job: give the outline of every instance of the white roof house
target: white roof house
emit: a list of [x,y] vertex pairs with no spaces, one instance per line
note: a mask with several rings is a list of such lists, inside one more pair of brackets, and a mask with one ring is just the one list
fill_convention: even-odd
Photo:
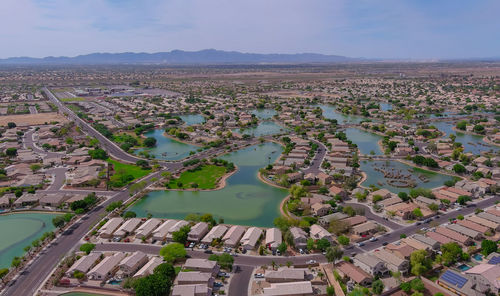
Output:
[[129,276],[133,274],[141,267],[145,264],[147,263],[148,259],[146,254],[140,251],[137,251],[132,254],[126,257],[120,262],[119,267],[123,272],[125,275]]
[[245,249],[250,250],[255,248],[259,239],[262,234],[262,230],[256,227],[250,227],[245,233],[242,238],[241,240],[241,244]]
[[81,257],[67,270],[66,275],[71,277],[75,271],[78,271],[83,273],[87,273],[90,269],[100,257],[100,253],[90,253],[89,255]]
[[163,263],[163,259],[159,257],[153,257],[140,269],[139,270],[133,277],[141,277],[149,275],[153,273],[155,268],[159,265]]
[[153,236],[152,236],[154,240],[163,241],[166,237],[169,231],[177,222],[178,221],[172,220],[167,220],[164,222],[157,228],[153,231]]
[[128,235],[133,234],[134,230],[138,227],[141,222],[141,219],[137,218],[131,218],[123,223],[114,233],[113,236],[122,238]]
[[161,220],[154,218],[148,220],[138,228],[136,232],[136,236],[137,238],[148,237],[153,231],[155,229],[160,225],[161,221]]
[[265,244],[273,250],[276,250],[278,247],[282,242],[282,232],[277,228],[270,228],[266,230]]
[[311,238],[318,240],[319,239],[325,239],[329,241],[331,244],[333,241],[332,234],[325,229],[319,225],[315,224],[313,224],[310,228],[310,234]]
[[106,238],[110,238],[115,231],[123,222],[123,218],[117,217],[109,219],[98,231],[100,236],[101,237]]
[[245,229],[243,226],[235,225],[231,226],[222,239],[223,243],[224,241],[224,246],[229,247],[236,247],[244,233],[245,233]]
[[207,234],[208,230],[208,224],[205,222],[198,222],[197,224],[193,226],[188,234],[188,241],[198,242]]
[[103,281],[112,275],[117,269],[118,265],[125,256],[125,253],[121,252],[118,252],[113,255],[106,257],[91,270],[89,271],[87,275],[90,279]]
[[264,290],[263,296],[272,296],[270,295],[277,296],[282,295],[287,296],[298,295],[302,296],[307,295],[314,295],[312,285],[310,281],[302,281],[300,282],[294,282],[276,283],[272,283],[270,287],[266,287],[262,290]]
[[222,237],[226,232],[228,228],[226,226],[222,225],[218,225],[214,227],[208,232],[208,233],[201,241],[202,243],[209,244],[215,239],[218,239]]

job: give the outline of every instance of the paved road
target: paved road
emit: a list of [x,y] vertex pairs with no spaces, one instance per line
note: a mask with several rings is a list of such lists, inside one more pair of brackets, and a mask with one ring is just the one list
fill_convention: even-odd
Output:
[[322,143],[318,141],[314,140],[311,141],[319,145],[319,148],[314,157],[311,161],[310,167],[304,170],[303,169],[304,174],[311,173],[318,174],[321,170],[321,165],[325,156],[326,156],[327,151],[328,151],[326,146]]
[[134,163],[141,159],[141,158],[131,155],[125,152],[109,139],[105,137],[82,119],[78,117],[75,113],[64,105],[45,87],[42,90],[47,96],[49,100],[57,106],[61,112],[65,113],[68,118],[74,122],[83,130],[88,134],[93,137],[99,140],[101,146],[111,155],[117,159],[128,162]]
[[65,155],[65,153],[59,152],[46,151],[42,149],[35,145],[35,143],[34,138],[33,140],[35,130],[31,129],[25,133],[23,137],[23,141],[25,145],[25,147],[32,150],[32,151],[37,153],[41,155],[47,155],[47,157],[54,157],[61,156]]
[[37,114],[38,112],[37,108],[34,106],[29,106],[30,115],[31,114]]
[[[403,234],[409,236],[413,234],[418,230],[424,227],[429,227],[429,224],[422,223],[424,224],[418,225],[414,224],[406,227],[402,227],[384,235],[380,237],[377,241],[373,242],[366,242],[365,241],[366,245],[360,248],[364,251],[370,251],[382,247],[383,243],[387,242],[388,243],[396,241],[400,239],[400,235]],[[469,207],[463,208],[459,210],[449,211],[448,213],[440,215],[440,217],[433,220],[439,224],[443,224],[449,222],[449,218],[456,218],[460,214],[465,216],[474,212],[476,208],[486,208],[494,205],[496,201],[500,201],[500,197],[498,194],[497,196],[478,202],[475,207]]]
[[67,168],[61,167],[57,168],[54,168],[46,170],[46,174],[50,174],[54,176],[54,180],[52,184],[47,188],[47,190],[52,191],[56,191],[61,189],[61,188],[64,184],[66,179],[65,174],[67,170]]
[[[16,296],[21,295],[32,295],[62,258],[71,252],[75,246],[79,243],[80,239],[88,232],[91,226],[101,220],[102,214],[105,214],[105,208],[109,203],[121,200],[125,202],[129,197],[128,187],[123,190],[118,192],[113,196],[101,205],[95,208],[84,216],[81,221],[76,223],[62,235],[55,240],[51,247],[46,250],[38,257],[24,270],[16,280],[11,282],[9,287],[5,289],[2,295]],[[149,181],[154,177],[159,178],[161,170],[148,176],[144,181]]]

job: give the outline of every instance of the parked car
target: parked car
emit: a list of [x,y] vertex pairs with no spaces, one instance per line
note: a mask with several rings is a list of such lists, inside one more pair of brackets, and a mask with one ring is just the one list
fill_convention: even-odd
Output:
[[369,239],[369,241],[374,242],[378,240],[376,237],[373,237]]
[[365,245],[365,243],[364,242],[360,242],[356,245],[359,247],[361,247]]
[[254,273],[254,278],[264,278],[264,274],[260,273],[256,273],[255,275]]
[[305,263],[310,264],[315,264],[318,262],[315,260],[311,260],[313,259],[309,260]]

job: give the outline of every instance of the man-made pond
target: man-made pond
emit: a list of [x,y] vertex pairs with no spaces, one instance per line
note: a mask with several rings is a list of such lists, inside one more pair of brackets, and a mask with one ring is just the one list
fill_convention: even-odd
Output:
[[281,153],[282,147],[275,143],[265,143],[259,145],[255,145],[220,157],[233,163],[238,167],[238,171],[226,180],[226,185],[223,189],[214,191],[157,191],[149,193],[148,196],[137,202],[130,210],[136,212],[139,217],[145,217],[149,213],[155,217],[166,218],[183,219],[188,213],[211,213],[217,218],[224,218],[225,223],[266,227],[273,226],[273,221],[279,214],[279,205],[283,198],[289,193],[285,190],[270,186],[260,181],[257,176],[258,170],[275,161]]
[[385,188],[395,193],[402,192],[409,192],[412,187],[398,187],[411,183],[416,186],[412,188],[418,188],[416,187],[431,189],[437,187],[442,186],[445,181],[453,179],[451,176],[412,167],[397,161],[370,161],[364,160],[359,162],[361,170],[366,173],[367,179],[360,185],[367,187],[374,185],[380,188]]
[[272,109],[254,109],[256,110],[252,110],[251,114],[255,114],[256,115],[258,119],[263,120],[271,119],[273,116],[277,114],[276,110]]
[[145,137],[154,137],[157,141],[156,146],[152,148],[148,148],[138,149],[133,152],[138,155],[140,151],[147,151],[149,154],[154,155],[156,159],[167,160],[179,160],[184,158],[188,156],[191,151],[195,151],[201,147],[199,147],[180,142],[164,136],[164,129],[157,129],[145,133]]
[[12,214],[0,215],[0,268],[10,267],[13,257],[24,255],[24,247],[31,245],[32,241],[42,236],[43,233],[51,231],[55,228],[52,223],[52,220],[57,214],[33,213],[18,213],[16,214]]
[[380,103],[380,109],[383,111],[389,111],[393,109],[393,105],[390,103]]
[[283,133],[287,130],[287,129],[279,125],[272,121],[263,121],[258,123],[258,125],[254,127],[244,128],[240,128],[232,130],[233,133],[252,135],[252,136],[256,137],[272,135]]
[[342,114],[341,112],[337,111],[335,107],[333,106],[321,104],[322,105],[318,105],[323,111],[323,116],[328,119],[336,119],[338,124],[356,123],[360,123],[364,118],[360,116]]
[[189,114],[185,115],[180,115],[179,117],[184,121],[186,125],[191,126],[189,125],[194,125],[201,124],[205,122],[205,118],[200,114]]
[[490,145],[483,141],[483,137],[481,136],[457,132],[453,131],[454,124],[446,122],[433,122],[435,123],[430,123],[441,131],[445,133],[445,137],[449,137],[450,134],[455,134],[456,136],[455,141],[462,143],[465,152],[470,152],[474,154],[481,154],[481,152],[487,152],[491,151],[495,152],[500,150],[500,148],[496,146]]
[[357,145],[359,150],[361,154],[370,155],[382,155],[383,153],[378,144],[378,141],[382,139],[382,137],[376,134],[368,132],[355,128],[347,128],[345,131],[347,138]]

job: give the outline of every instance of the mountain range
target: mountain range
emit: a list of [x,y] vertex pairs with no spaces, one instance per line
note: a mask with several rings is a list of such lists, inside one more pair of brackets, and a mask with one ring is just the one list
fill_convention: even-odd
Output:
[[208,64],[286,64],[313,63],[338,63],[363,61],[364,59],[346,57],[344,56],[309,53],[289,54],[267,54],[245,53],[234,51],[226,51],[211,49],[205,49],[207,50],[193,51],[174,50],[169,52],[145,53],[135,53],[131,52],[117,53],[95,53],[70,57],[46,57],[42,58],[22,57],[16,57],[0,59],[0,64],[34,64],[57,65],[79,65],[120,64],[160,64],[183,65]]

